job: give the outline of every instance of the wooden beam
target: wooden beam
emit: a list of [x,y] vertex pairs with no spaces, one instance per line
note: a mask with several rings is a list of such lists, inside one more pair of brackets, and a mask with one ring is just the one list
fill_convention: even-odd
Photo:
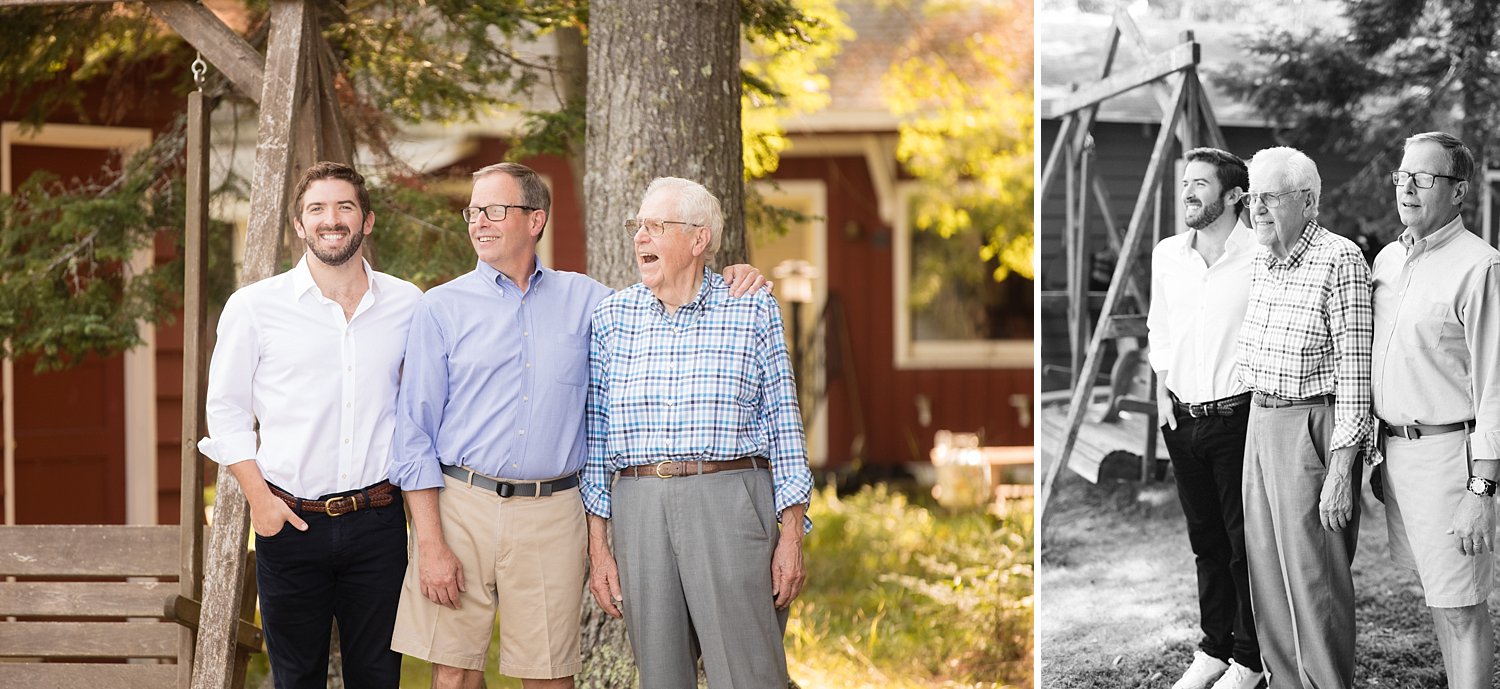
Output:
[[101,687],[113,689],[161,689],[172,686],[172,679],[178,669],[174,665],[162,664],[41,663],[0,663],[0,687],[24,687],[28,689],[75,689]]
[[120,622],[0,622],[0,656],[23,658],[173,658],[176,652],[177,625],[165,622],[124,623]]
[[[188,95],[188,122],[186,156],[186,212],[184,246],[184,322],[180,475],[180,548],[179,559],[181,594],[195,600],[202,598],[202,576],[204,500],[203,492],[204,466],[196,444],[205,431],[204,414],[207,349],[206,345],[207,311],[204,290],[207,261],[204,243],[209,216],[209,152],[210,115],[201,92],[195,91]],[[178,662],[181,687],[189,683],[196,637],[194,629],[185,628],[180,632]]]
[[228,79],[240,93],[259,103],[262,96],[265,60],[250,44],[226,25],[211,11],[204,6],[188,0],[153,0],[146,5],[154,15],[164,21]]
[[1172,108],[1168,110],[1161,125],[1141,189],[1103,306],[1100,326],[1096,327],[1082,372],[1077,379],[1081,382],[1074,387],[1068,412],[1068,420],[1061,446],[1044,477],[1036,507],[1037,532],[1044,535],[1046,506],[1058,475],[1068,461],[1086,412],[1091,383],[1098,374],[1103,359],[1104,321],[1114,316],[1128,276],[1136,263],[1136,249],[1146,224],[1146,208],[1152,204],[1152,195],[1161,184],[1176,125],[1183,110],[1185,89],[1185,80],[1177,82]]
[[1199,46],[1195,43],[1184,43],[1154,57],[1142,64],[1084,88],[1055,103],[1047,117],[1058,117],[1081,109],[1188,68],[1195,67],[1199,61]]
[[[165,618],[190,629],[197,630],[201,622],[201,603],[178,595],[166,599],[165,608]],[[235,641],[241,651],[252,653],[262,651],[264,639],[262,631],[252,623],[241,619],[236,628]],[[157,613],[162,613],[162,601],[158,600]]]
[[[259,121],[255,168],[252,174],[251,208],[240,284],[247,285],[273,275],[277,266],[283,224],[287,217],[287,197],[293,118],[304,75],[304,35],[310,30],[311,14],[304,0],[273,0],[271,7],[271,25]],[[192,686],[196,689],[231,689],[237,664],[235,639],[240,617],[240,596],[245,577],[245,545],[248,533],[248,512],[243,493],[230,472],[221,469],[216,483],[217,491],[204,580],[202,621],[197,642]]]
[[0,582],[0,616],[66,617],[162,617],[163,603],[178,593],[178,584],[174,582]]
[[177,577],[178,528],[174,526],[20,525],[0,529],[0,576],[57,576],[78,578],[135,576],[152,577]]
[[1064,157],[1063,152],[1072,139],[1071,134],[1077,122],[1077,116],[1069,114],[1063,117],[1061,125],[1051,148],[1044,168],[1035,202],[1038,206],[1048,198],[1051,184]]

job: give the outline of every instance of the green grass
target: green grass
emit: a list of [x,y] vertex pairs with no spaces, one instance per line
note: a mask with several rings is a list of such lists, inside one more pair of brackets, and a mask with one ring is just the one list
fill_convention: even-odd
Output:
[[816,525],[806,544],[807,586],[793,608],[786,641],[794,679],[805,687],[836,686],[928,687],[933,686],[1030,686],[1032,670],[1032,515],[1029,509],[998,518],[987,514],[944,512],[882,485],[842,497],[825,488],[814,495],[810,511]]

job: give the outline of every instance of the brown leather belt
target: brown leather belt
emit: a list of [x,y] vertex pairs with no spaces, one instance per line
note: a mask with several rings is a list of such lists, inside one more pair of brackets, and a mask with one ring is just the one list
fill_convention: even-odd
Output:
[[744,457],[739,459],[724,461],[692,460],[686,461],[667,460],[659,463],[627,467],[618,472],[620,476],[643,478],[667,478],[710,474],[725,471],[744,469],[769,469],[768,460],[763,457]]
[[1258,391],[1253,393],[1253,404],[1265,408],[1279,408],[1309,406],[1327,406],[1334,404],[1334,395],[1328,394],[1302,399],[1290,399],[1264,393]]
[[1419,424],[1403,426],[1399,426],[1388,424],[1382,421],[1381,425],[1383,434],[1389,437],[1399,437],[1411,440],[1415,440],[1427,436],[1442,434],[1463,430],[1469,430],[1473,429],[1474,421],[1469,421],[1438,425],[1424,424]]
[[388,481],[383,481],[352,494],[334,497],[323,500],[307,500],[296,497],[274,485],[268,484],[272,494],[279,498],[295,511],[322,513],[334,517],[364,509],[386,507],[393,502],[397,488]]

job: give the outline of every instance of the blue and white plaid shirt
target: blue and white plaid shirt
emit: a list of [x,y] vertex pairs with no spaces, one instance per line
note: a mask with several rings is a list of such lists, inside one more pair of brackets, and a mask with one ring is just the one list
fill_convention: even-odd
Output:
[[779,304],[764,290],[733,300],[722,277],[707,270],[696,298],[670,315],[647,287],[639,283],[604,299],[593,313],[587,417],[588,459],[582,475],[581,493],[588,513],[610,518],[612,473],[631,466],[665,461],[727,461],[749,456],[769,457],[775,489],[775,508],[778,515],[787,507],[808,502],[812,484],[792,370],[785,342]]

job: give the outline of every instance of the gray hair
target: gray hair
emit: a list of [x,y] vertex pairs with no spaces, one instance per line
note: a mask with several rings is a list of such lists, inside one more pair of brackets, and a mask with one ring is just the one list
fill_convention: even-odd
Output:
[[710,238],[706,257],[713,257],[720,249],[724,224],[723,214],[719,200],[701,184],[687,179],[674,177],[660,177],[653,180],[648,186],[642,199],[647,198],[659,192],[675,192],[678,218],[669,218],[697,224],[710,229]]
[[1449,174],[1464,181],[1469,181],[1473,175],[1475,165],[1473,153],[1461,140],[1454,136],[1443,132],[1427,132],[1414,135],[1406,139],[1403,145],[1403,151],[1409,149],[1415,142],[1431,142],[1440,146],[1449,154],[1450,168]]
[[1266,186],[1287,186],[1285,190],[1310,189],[1309,194],[1312,200],[1313,218],[1317,217],[1319,203],[1321,199],[1321,179],[1315,163],[1305,154],[1298,149],[1287,147],[1271,147],[1257,152],[1249,162],[1248,169],[1251,187],[1257,191],[1263,191]]

